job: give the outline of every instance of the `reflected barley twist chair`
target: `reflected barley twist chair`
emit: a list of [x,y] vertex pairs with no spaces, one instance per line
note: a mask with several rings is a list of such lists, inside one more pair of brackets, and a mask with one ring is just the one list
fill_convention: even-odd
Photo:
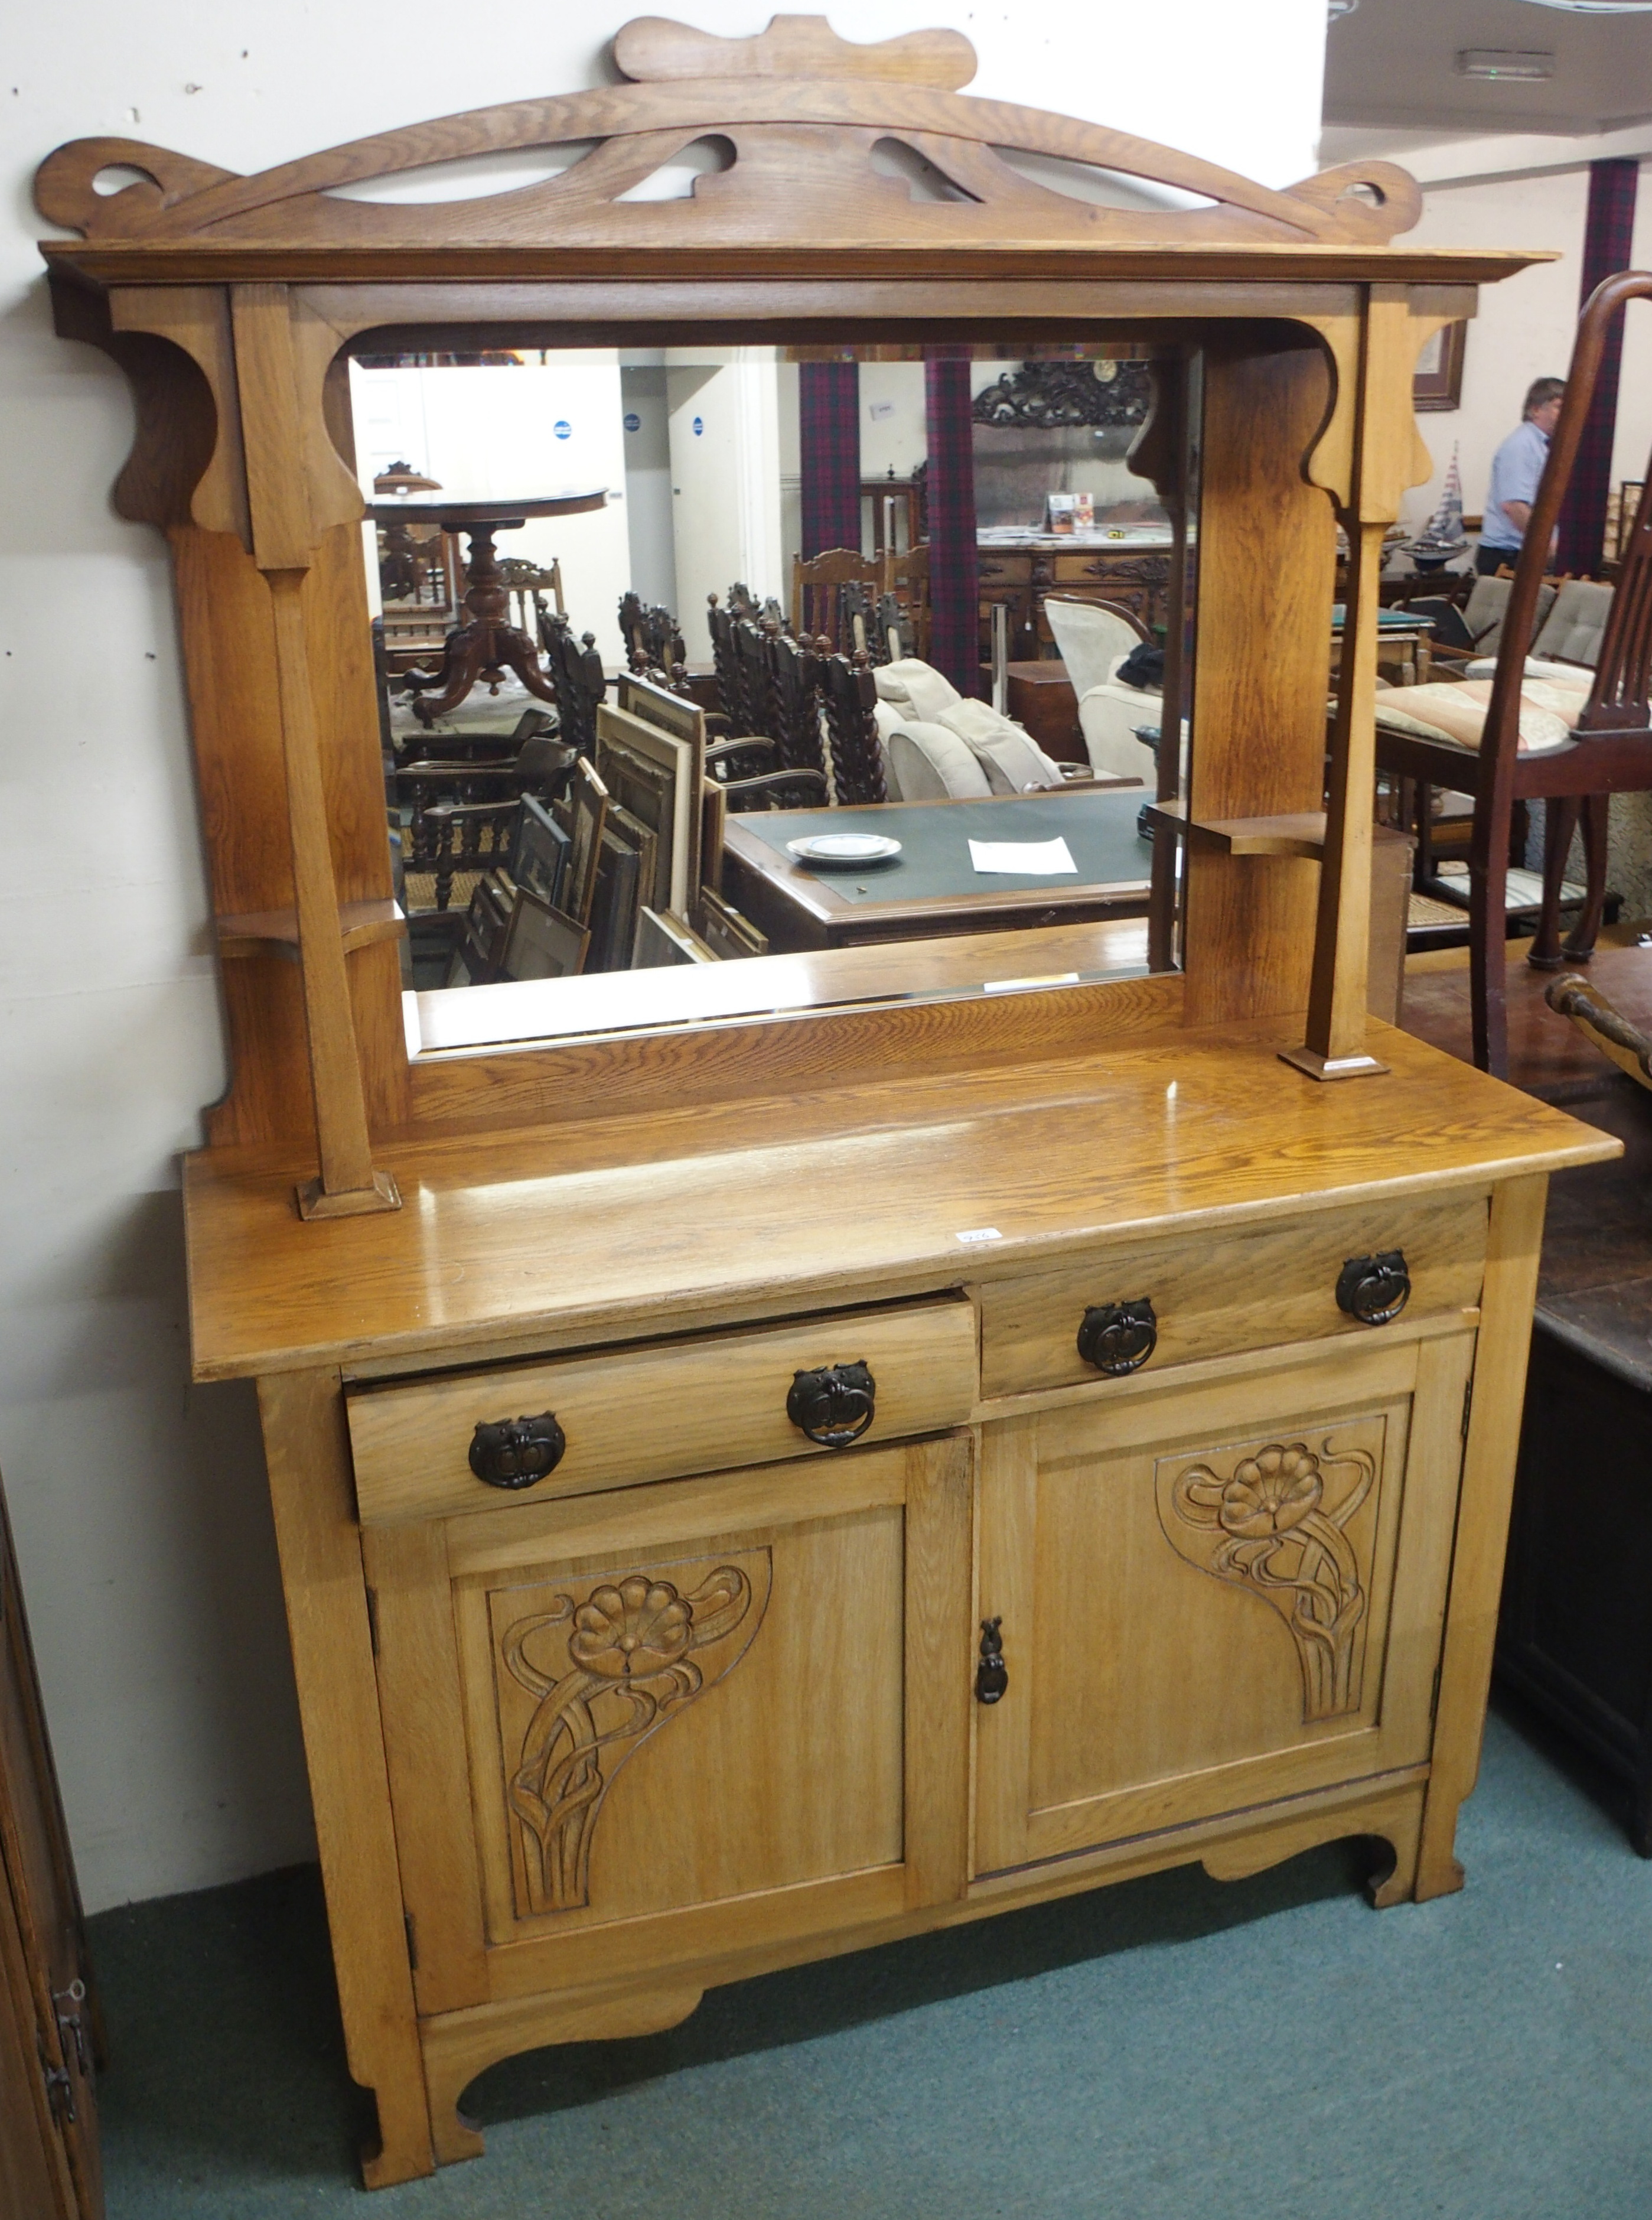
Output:
[[[1506,1076],[1506,886],[1512,819],[1516,802],[1543,799],[1547,804],[1542,920],[1528,961],[1538,970],[1589,961],[1599,927],[1605,900],[1609,795],[1615,792],[1652,790],[1652,508],[1643,494],[1631,533],[1620,546],[1619,574],[1594,670],[1529,658],[1549,545],[1574,468],[1611,318],[1629,302],[1652,296],[1652,272],[1623,272],[1601,282],[1581,313],[1560,415],[1510,591],[1478,745],[1382,728],[1388,706],[1403,716],[1426,695],[1454,696],[1452,707],[1472,715],[1473,685],[1411,689],[1379,697],[1378,764],[1421,783],[1465,791],[1474,801],[1469,876],[1470,974],[1474,1063]],[[1557,914],[1565,862],[1581,810],[1587,881],[1585,908],[1562,949]]]

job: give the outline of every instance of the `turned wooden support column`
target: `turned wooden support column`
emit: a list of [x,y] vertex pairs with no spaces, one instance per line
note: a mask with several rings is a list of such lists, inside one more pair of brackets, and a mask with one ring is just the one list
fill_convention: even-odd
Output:
[[301,410],[288,288],[252,284],[233,289],[232,310],[236,376],[239,385],[252,556],[269,588],[272,611],[299,957],[319,1157],[318,1175],[297,1189],[298,1208],[309,1219],[399,1208],[400,1194],[389,1174],[374,1169],[324,793],[321,748],[302,601],[305,579],[321,533],[337,521],[336,480],[313,487],[316,432],[325,442],[325,426],[306,426]]

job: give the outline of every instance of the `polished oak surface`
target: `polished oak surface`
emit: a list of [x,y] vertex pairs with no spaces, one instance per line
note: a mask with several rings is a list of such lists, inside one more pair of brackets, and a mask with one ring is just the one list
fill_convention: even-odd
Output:
[[[720,1115],[699,1110],[385,1145],[381,1153],[407,1200],[400,1214],[313,1227],[295,1215],[289,1150],[223,1150],[190,1159],[186,1171],[195,1364],[202,1379],[507,1344],[550,1346],[637,1331],[817,1306],[875,1284],[886,1295],[990,1276],[1130,1231],[1268,1219],[1362,1196],[1460,1188],[1616,1155],[1617,1142],[1391,1029],[1377,1028],[1388,1075],[1356,1086],[1317,1087],[1279,1061],[1284,1037],[1214,1030],[1118,1046],[1103,1057],[745,1102]],[[958,1236],[986,1228],[1001,1238],[966,1244]]]

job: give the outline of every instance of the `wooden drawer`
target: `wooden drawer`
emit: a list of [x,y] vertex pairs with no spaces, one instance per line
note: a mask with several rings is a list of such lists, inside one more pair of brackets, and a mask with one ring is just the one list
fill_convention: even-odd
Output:
[[1053,574],[1057,584],[1082,583],[1160,584],[1169,579],[1169,556],[1161,553],[1142,553],[1122,546],[1116,551],[1058,553],[1053,558]]
[[[949,1427],[967,1419],[976,1396],[976,1314],[967,1299],[951,1295],[906,1305],[616,1349],[352,1391],[347,1403],[360,1520],[371,1525],[492,1509],[826,1451],[809,1441],[786,1415],[787,1398],[797,1370],[865,1361],[876,1383],[874,1422],[862,1438],[874,1443]],[[549,1475],[521,1489],[504,1489],[476,1478],[467,1461],[476,1426],[553,1412],[568,1445]]]
[[1488,1219],[1485,1198],[1452,1198],[1326,1213],[1256,1229],[1121,1246],[1060,1270],[988,1284],[982,1289],[982,1394],[991,1397],[1098,1379],[1101,1375],[1078,1356],[1077,1334],[1086,1307],[1148,1297],[1156,1315],[1157,1344],[1145,1369],[1343,1333],[1368,1337],[1386,1331],[1362,1325],[1338,1308],[1334,1290],[1343,1263],[1353,1257],[1398,1249],[1405,1255],[1412,1288],[1402,1319],[1474,1306],[1480,1298]]
[[1026,584],[1031,581],[1032,558],[1025,553],[1002,555],[979,552],[977,558],[977,580],[982,584]]

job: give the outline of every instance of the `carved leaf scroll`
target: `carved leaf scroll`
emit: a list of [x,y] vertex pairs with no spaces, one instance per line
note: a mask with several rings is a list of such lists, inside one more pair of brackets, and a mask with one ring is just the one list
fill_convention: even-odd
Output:
[[[1380,245],[1418,220],[1421,196],[1406,173],[1386,163],[1350,164],[1280,191],[1128,133],[1043,111],[959,94],[976,65],[969,43],[955,31],[922,31],[868,45],[841,40],[820,16],[777,16],[758,38],[729,41],[658,18],[637,19],[617,34],[614,58],[631,81],[567,96],[525,99],[389,131],[245,178],[136,140],[90,138],[58,148],[36,173],[36,203],[45,216],[97,242],[302,250],[348,246],[433,249],[717,245],[821,251],[851,230],[862,246],[1201,244]],[[590,151],[551,179],[463,202],[404,206],[332,197],[340,188],[487,155],[595,141]],[[1028,179],[1000,157],[998,147],[1168,185],[1208,201],[1209,207],[1137,209],[1103,206]],[[724,134],[736,148],[732,169],[699,179],[687,201],[627,203],[620,196],[699,136]],[[923,202],[873,165],[874,149],[892,137],[933,165],[963,196],[954,201]],[[95,179],[113,166],[145,173],[122,190],[99,194]]]
[[1314,1448],[1303,1440],[1267,1442],[1196,1462],[1163,1459],[1157,1469],[1157,1505],[1162,1528],[1178,1554],[1200,1570],[1251,1592],[1277,1612],[1290,1631],[1300,1666],[1305,1724],[1343,1716],[1359,1710],[1371,1568],[1348,1531],[1376,1486],[1378,1458],[1363,1447],[1333,1448],[1333,1436],[1326,1433]]
[[765,1550],[751,1554],[750,1571],[731,1562],[718,1565],[686,1592],[657,1568],[593,1575],[554,1596],[548,1609],[535,1611],[507,1625],[499,1637],[499,1656],[510,1679],[537,1699],[507,1783],[508,1803],[519,1828],[529,1913],[556,1912],[588,1904],[592,1843],[605,1799],[620,1770],[643,1743],[740,1662],[762,1624],[769,1598],[771,1560]]
[[1145,362],[1103,362],[1032,359],[1007,370],[976,396],[971,410],[975,422],[997,427],[1138,427],[1146,421],[1153,395],[1150,367]]

